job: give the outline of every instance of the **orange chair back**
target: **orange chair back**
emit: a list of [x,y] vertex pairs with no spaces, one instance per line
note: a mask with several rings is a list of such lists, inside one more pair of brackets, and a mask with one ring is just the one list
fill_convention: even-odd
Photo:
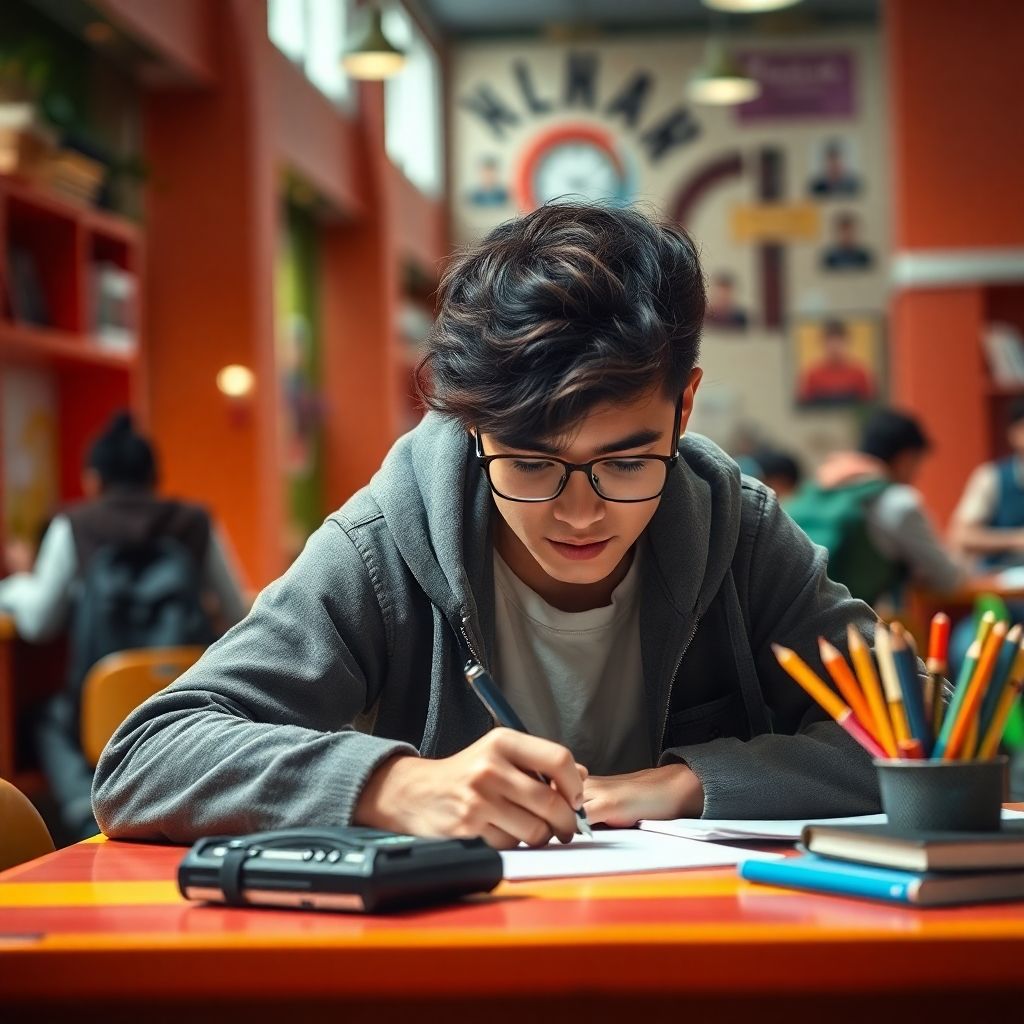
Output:
[[204,649],[198,646],[130,650],[114,653],[103,658],[91,669],[83,685],[80,726],[80,739],[85,758],[94,766],[111,736],[128,715],[146,699],[164,688],[198,660]]
[[39,857],[54,850],[54,845],[46,826],[36,809],[25,795],[10,782],[0,778],[0,871]]

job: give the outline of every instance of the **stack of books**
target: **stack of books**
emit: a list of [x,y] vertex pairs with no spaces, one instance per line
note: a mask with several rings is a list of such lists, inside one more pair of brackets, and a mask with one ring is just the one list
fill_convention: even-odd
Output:
[[774,886],[930,907],[1024,899],[1024,820],[1004,820],[1000,831],[972,833],[966,832],[908,833],[883,825],[808,825],[802,832],[803,855],[775,860],[749,860],[738,868],[742,878]]

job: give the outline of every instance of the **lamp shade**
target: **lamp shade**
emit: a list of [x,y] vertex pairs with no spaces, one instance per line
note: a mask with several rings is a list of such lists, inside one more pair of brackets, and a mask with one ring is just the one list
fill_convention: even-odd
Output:
[[794,5],[802,0],[703,0],[704,5],[710,8],[731,13],[758,13],[776,10]]
[[342,56],[342,64],[347,74],[353,78],[363,80],[381,80],[391,77],[400,71],[406,62],[406,56],[404,52],[391,44],[384,33],[382,23],[382,14],[379,8],[375,6],[369,10],[369,18],[366,31],[351,47],[346,49]]
[[757,80],[749,76],[731,53],[721,45],[711,44],[706,62],[690,82],[688,90],[689,97],[695,102],[716,105],[735,105],[751,101],[760,95],[761,87]]

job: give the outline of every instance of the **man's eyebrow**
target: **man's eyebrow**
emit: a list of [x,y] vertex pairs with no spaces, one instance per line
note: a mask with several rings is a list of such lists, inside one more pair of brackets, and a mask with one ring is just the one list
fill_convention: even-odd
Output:
[[[639,430],[625,437],[600,446],[595,452],[594,457],[600,457],[607,454],[648,446],[662,439],[664,432],[648,428]],[[560,451],[557,447],[537,439],[524,439],[520,440],[510,439],[501,441],[504,446],[524,451],[533,452],[560,457]]]

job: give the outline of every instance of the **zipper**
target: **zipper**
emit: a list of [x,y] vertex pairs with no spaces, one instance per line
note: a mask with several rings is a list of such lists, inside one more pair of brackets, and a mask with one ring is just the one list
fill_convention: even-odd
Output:
[[485,667],[483,662],[473,644],[470,638],[466,626],[470,623],[471,619],[468,613],[461,614],[461,623],[459,627],[459,632],[467,649],[475,661],[483,667]]
[[664,748],[664,743],[673,686],[683,660],[696,635],[701,620],[699,616],[695,622],[692,630],[678,658],[671,676],[662,719],[661,731],[656,758],[660,756],[661,752]]

